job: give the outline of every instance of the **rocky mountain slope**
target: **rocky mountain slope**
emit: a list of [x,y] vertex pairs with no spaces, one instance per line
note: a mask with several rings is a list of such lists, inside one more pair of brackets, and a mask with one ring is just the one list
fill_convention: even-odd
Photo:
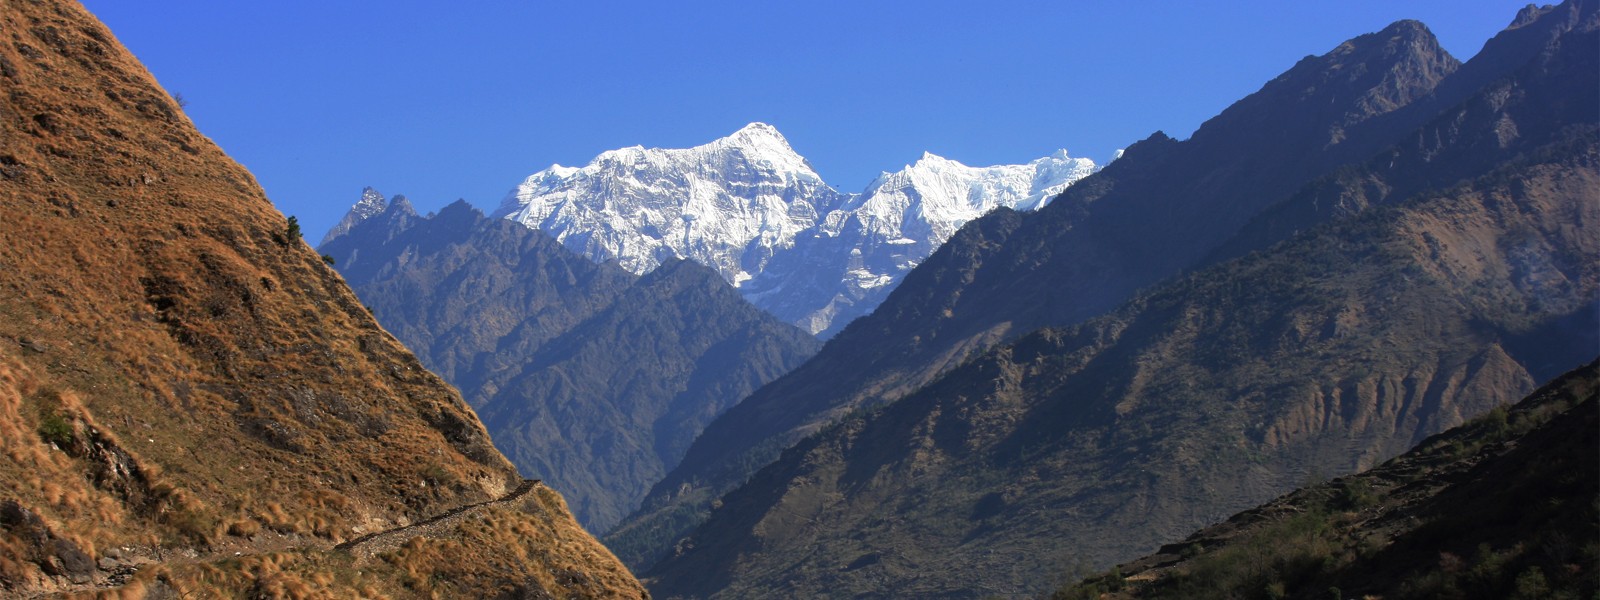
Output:
[[911,273],[874,313],[853,323],[812,361],[761,390],[711,428],[645,502],[645,507],[607,541],[630,564],[640,568],[665,549],[658,542],[683,534],[663,524],[693,522],[716,497],[777,456],[779,450],[856,407],[889,401],[925,384],[940,373],[999,342],[1047,325],[1070,325],[1115,306],[1137,289],[1199,262],[1258,212],[1353,156],[1375,153],[1400,133],[1346,148],[1343,133],[1426,94],[1458,65],[1419,24],[1398,23],[1384,31],[1354,39],[1320,57],[1310,57],[1200,127],[1191,140],[1175,141],[1160,133],[1127,149],[1122,156],[1034,214],[1000,210],[968,224]]
[[975,168],[929,154],[895,174],[885,173],[860,194],[842,194],[829,187],[772,125],[753,123],[727,137],[689,149],[647,149],[635,147],[605,152],[581,169],[556,165],[533,175],[511,192],[495,214],[547,232],[574,250],[598,261],[614,260],[630,273],[643,274],[669,258],[687,258],[711,267],[758,306],[813,333],[828,337],[854,318],[871,311],[905,274],[966,222],[998,207],[1032,210],[1095,169],[1092,161],[1067,157],[1065,150],[1026,164]]
[[[1107,316],[1067,330],[1046,329],[993,351],[881,410],[848,419],[795,446],[737,490],[667,559],[648,572],[653,592],[662,597],[742,596],[895,589],[920,596],[1038,593],[1036,574],[1082,564],[1099,567],[1147,552],[1163,542],[1283,492],[1315,473],[1343,473],[1371,466],[1452,425],[1528,394],[1550,363],[1572,365],[1594,352],[1597,284],[1594,235],[1563,236],[1567,215],[1586,223],[1598,218],[1593,134],[1558,160],[1514,168],[1463,189],[1318,230],[1268,252],[1218,265],[1157,288]],[[1527,247],[1548,258],[1548,279],[1532,285],[1516,265]],[[1429,239],[1452,245],[1450,253],[1434,252]]]
[[756,388],[798,365],[821,345],[814,338],[748,304],[712,270],[690,261],[670,259],[639,278],[611,264],[597,264],[572,252],[544,233],[502,219],[489,219],[460,201],[427,218],[419,217],[402,196],[386,206],[379,196],[376,213],[365,198],[350,211],[354,225],[322,246],[384,326],[417,351],[421,361],[458,387],[484,420],[496,444],[526,476],[540,478],[565,494],[578,519],[593,531],[604,531],[636,507],[649,488],[680,460],[689,443],[709,421]]
[[1200,531],[1153,554],[1054,592],[1055,600],[1158,598],[1328,598],[1334,589],[1344,597],[1423,598],[1587,598],[1596,594],[1600,546],[1583,541],[1600,539],[1595,499],[1600,496],[1600,403],[1596,402],[1600,372],[1594,363],[1551,382],[1510,409],[1500,409],[1423,442],[1418,448],[1368,471],[1299,490]]
[[459,396],[380,328],[340,279],[300,238],[295,223],[274,209],[250,175],[195,129],[178,105],[94,17],[75,3],[41,0],[0,4],[0,201],[6,216],[0,228],[0,480],[0,595],[11,597],[66,591],[104,591],[118,597],[495,596],[643,597],[643,589],[616,560],[572,519],[559,495],[546,489],[478,513],[481,518],[411,542],[359,569],[333,544],[502,496],[522,482]]
[[[1157,543],[1288,489],[1312,467],[1338,473],[1372,465],[1469,416],[1523,396],[1538,382],[1592,356],[1595,347],[1596,241],[1595,114],[1573,108],[1598,105],[1594,6],[1571,3],[1523,16],[1501,39],[1532,26],[1551,35],[1521,37],[1538,48],[1468,97],[1444,107],[1378,151],[1279,196],[1279,204],[1365,195],[1365,205],[1237,258],[1218,257],[1228,241],[1189,256],[1207,267],[1157,285],[1104,317],[1023,337],[955,369],[906,361],[922,343],[944,356],[972,340],[961,333],[1003,315],[1070,321],[1078,294],[1060,249],[1107,238],[1094,213],[1120,189],[1187,189],[1185,208],[1221,175],[1163,181],[1129,176],[1153,157],[1227,139],[1215,130],[1186,142],[1144,142],[1034,216],[998,215],[973,222],[911,275],[878,312],[842,333],[806,365],[752,396],[711,426],[635,517],[607,537],[627,559],[649,561],[648,549],[715,496],[715,486],[780,446],[760,432],[804,433],[859,404],[899,397],[884,408],[852,417],[791,449],[737,491],[723,496],[705,524],[650,571],[658,595],[805,593],[818,589],[968,595],[1037,591],[1033,573],[1075,562],[1104,565],[1151,549]],[[1298,114],[1261,99],[1320,76],[1308,64],[1385,83],[1376,73],[1415,73],[1418,64],[1446,64],[1419,24],[1400,23],[1302,63],[1243,102],[1264,123]],[[1310,138],[1277,143],[1328,149],[1328,121],[1292,124]],[[1347,120],[1351,113],[1291,94],[1284,102]],[[1236,172],[1239,196],[1267,185],[1251,170]],[[861,385],[841,400],[819,381]],[[1504,58],[1505,44],[1490,44],[1473,62]],[[885,339],[904,344],[904,352],[873,352],[872,343]],[[1282,159],[1275,153],[1229,157],[1243,163]],[[1286,155],[1297,164],[1336,160],[1302,153]],[[1133,256],[1108,246],[1083,258]],[[933,382],[909,396],[898,390],[927,377]],[[1117,203],[1154,203],[1161,197],[1128,195]],[[1251,218],[1229,217],[1235,232],[1248,232]],[[1330,91],[1371,107],[1371,94],[1348,94]],[[848,346],[857,326],[874,334]],[[1348,125],[1345,140],[1370,135]],[[1205,126],[1231,121],[1232,108]],[[984,335],[1002,338],[1010,322]],[[914,327],[915,314],[933,325]]]

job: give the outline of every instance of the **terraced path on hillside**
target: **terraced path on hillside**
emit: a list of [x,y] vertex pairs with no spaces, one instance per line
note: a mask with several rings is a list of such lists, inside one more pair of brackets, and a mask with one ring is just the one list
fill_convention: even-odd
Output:
[[522,500],[541,484],[541,479],[526,479],[516,489],[497,499],[461,506],[431,518],[408,525],[370,534],[336,545],[334,549],[349,552],[359,560],[381,553],[394,551],[407,541],[415,537],[441,537],[456,524],[486,508],[514,503]]

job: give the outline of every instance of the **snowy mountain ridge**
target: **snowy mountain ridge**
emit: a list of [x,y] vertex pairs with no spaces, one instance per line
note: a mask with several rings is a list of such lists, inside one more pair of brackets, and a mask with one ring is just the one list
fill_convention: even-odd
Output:
[[555,165],[531,175],[511,191],[494,214],[546,232],[573,250],[598,261],[613,260],[636,275],[651,271],[670,258],[689,258],[712,268],[756,305],[817,335],[828,336],[849,321],[874,309],[902,277],[967,222],[999,206],[1032,211],[1096,168],[1090,159],[1069,157],[1064,149],[1025,164],[973,167],[929,153],[894,173],[884,172],[861,193],[844,194],[829,185],[771,124],[752,123],[726,137],[685,150],[633,147],[605,151],[581,168]]
[[894,173],[884,172],[861,193],[849,196],[839,209],[827,213],[817,227],[799,236],[794,249],[776,258],[764,273],[739,288],[742,294],[758,306],[822,337],[829,337],[853,319],[869,313],[889,295],[899,280],[969,221],[1001,206],[1019,210],[1036,210],[1073,183],[1097,169],[1089,159],[1069,157],[1064,149],[1050,155],[1021,165],[973,167],[929,153]]
[[829,187],[773,127],[756,122],[727,137],[689,149],[647,149],[637,146],[604,152],[582,168],[555,166],[530,176],[509,194],[495,215],[545,231],[573,249],[595,260],[615,260],[625,269],[640,275],[653,269],[669,258],[689,258],[711,267],[736,286],[761,271],[774,252],[792,246],[796,234],[814,226],[818,216],[844,197]]

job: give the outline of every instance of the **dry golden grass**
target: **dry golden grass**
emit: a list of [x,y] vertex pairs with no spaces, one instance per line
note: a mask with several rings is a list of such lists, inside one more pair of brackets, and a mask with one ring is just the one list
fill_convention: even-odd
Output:
[[[91,15],[73,3],[51,0],[0,3],[0,206],[0,454],[0,500],[38,518],[48,537],[69,542],[95,561],[114,550],[156,560],[115,596],[138,597],[171,587],[196,592],[210,587],[273,597],[357,597],[365,579],[340,570],[340,559],[323,551],[335,542],[501,495],[517,477],[460,397],[382,330],[334,272],[301,239],[288,239],[286,217],[272,207],[250,175],[195,129],[172,99]],[[102,569],[88,585],[45,573],[36,543],[0,525],[0,596],[16,590],[85,590],[107,580]],[[584,569],[621,569],[589,548]],[[490,539],[463,539],[462,553],[485,552]],[[538,517],[575,529],[565,512]],[[638,586],[625,576],[617,590],[637,596]],[[269,547],[286,549],[278,559],[252,555]],[[207,558],[239,550],[240,560]],[[574,548],[599,545],[585,535]]]
[[[383,558],[380,566],[394,571],[398,577],[389,578],[402,583],[396,594],[415,593],[452,597],[470,590],[520,597],[527,594],[569,595],[575,598],[609,597],[617,591],[637,584],[623,567],[596,570],[589,565],[615,563],[615,558],[601,546],[585,542],[589,534],[558,516],[567,514],[565,504],[555,493],[541,486],[521,506],[492,508],[457,524],[455,535],[441,539],[414,538]],[[464,544],[459,540],[482,540],[484,545]]]

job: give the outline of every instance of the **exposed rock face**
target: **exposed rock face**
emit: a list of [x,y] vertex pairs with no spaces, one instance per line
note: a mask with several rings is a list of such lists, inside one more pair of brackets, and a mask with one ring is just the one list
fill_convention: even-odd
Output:
[[[811,362],[764,388],[712,426],[625,527],[652,539],[670,538],[656,523],[689,523],[710,501],[775,457],[780,449],[856,407],[893,400],[990,347],[1042,326],[1073,324],[1112,308],[1139,289],[1198,264],[1259,213],[1339,165],[1371,156],[1422,123],[1428,116],[1411,116],[1379,128],[1372,121],[1427,92],[1458,65],[1419,24],[1403,21],[1377,33],[1357,37],[1321,57],[1309,57],[1202,126],[1190,140],[1179,142],[1159,133],[1128,148],[1119,159],[1073,186],[1035,214],[1001,208],[967,225],[924,261],[872,314],[853,323]],[[618,530],[607,542],[632,564],[641,565],[665,548],[639,549]]]
[[489,219],[460,201],[427,218],[419,218],[406,204],[366,217],[347,233],[319,249],[333,256],[352,286],[390,331],[414,348],[425,363],[459,388],[482,416],[497,445],[526,476],[540,478],[565,494],[579,520],[592,530],[603,531],[634,509],[652,484],[679,461],[689,443],[708,422],[756,388],[798,365],[821,345],[814,338],[748,304],[713,271],[694,262],[671,259],[639,278],[611,264],[595,264],[542,233],[502,219]]
[[605,152],[582,168],[555,166],[530,176],[507,197],[496,214],[546,232],[573,249],[597,261],[615,260],[623,269],[642,275],[670,258],[686,258],[711,267],[757,306],[824,338],[879,304],[902,277],[966,222],[998,207],[1033,210],[1096,168],[1090,160],[1069,158],[1063,150],[1027,164],[974,168],[929,154],[896,174],[885,173],[860,194],[842,194],[829,187],[773,126],[754,122],[729,136],[688,150],[629,148]]
[[[875,413],[846,420],[798,444],[740,488],[725,496],[708,521],[649,573],[653,592],[664,597],[850,591],[858,594],[887,587],[920,596],[1036,593],[1039,573],[1062,572],[1076,563],[1104,566],[1148,552],[1162,543],[1292,488],[1310,476],[1368,468],[1429,436],[1530,392],[1552,362],[1569,366],[1594,353],[1599,269],[1584,258],[1600,251],[1592,235],[1565,236],[1564,216],[1598,219],[1593,136],[1557,160],[1490,176],[1474,186],[1316,230],[1267,252],[1218,265],[1157,288],[1112,313],[1067,330],[1044,330],[993,351]],[[1514,272],[1524,243],[1536,248],[1557,275],[1545,285],[1529,286]],[[1464,245],[1453,255],[1433,253],[1428,238]],[[1512,342],[1524,336],[1552,343],[1535,349]],[[849,568],[854,557],[878,556],[872,566]]]
[[476,389],[463,380],[476,368],[504,369],[500,366],[478,365],[484,354],[496,351],[501,340],[520,329],[527,342],[537,347],[600,311],[636,279],[615,266],[598,265],[561,248],[553,239],[510,224],[496,224],[462,201],[451,204],[429,219],[418,216],[410,205],[397,202],[387,210],[362,221],[348,233],[318,248],[335,259],[336,268],[395,336],[406,343],[429,368],[464,390]]
[[[1595,113],[1563,108],[1598,105],[1593,6],[1570,3],[1539,15],[1567,25],[1522,26],[1558,34],[1528,37],[1510,29],[1472,62],[1503,65],[1497,77],[1462,68],[1484,85],[1468,95],[1457,84],[1437,86],[1460,100],[1444,102],[1420,87],[1396,96],[1443,107],[1424,117],[1344,85],[1394,86],[1377,72],[1426,73],[1419,65],[1446,65],[1415,24],[1401,23],[1299,65],[1244,102],[1256,118],[1217,117],[1185,143],[1153,137],[1032,216],[1000,213],[971,223],[913,273],[877,312],[847,329],[807,365],[761,390],[713,424],[635,516],[609,537],[628,560],[650,561],[627,536],[668,530],[668,518],[686,520],[729,485],[797,436],[822,429],[720,501],[710,520],[650,572],[658,596],[889,590],[928,596],[1037,591],[1036,574],[1075,563],[1106,564],[1137,555],[1178,534],[1288,489],[1314,467],[1324,474],[1366,467],[1474,414],[1514,399],[1594,353],[1596,280],[1595,198]],[[1107,314],[1023,337],[951,371],[946,367],[1023,328],[1081,321],[1123,286],[1169,278]],[[1361,201],[1261,237],[1254,221],[1318,199],[1362,197]],[[1367,126],[1385,115],[1413,124],[1355,162],[1337,165],[1377,137]],[[1266,150],[1215,158],[1188,152],[1242,143],[1272,141]],[[851,407],[887,401],[881,410],[824,426]],[[1248,128],[1255,121],[1304,135],[1276,139]],[[1505,137],[1505,122],[1539,134]],[[1281,94],[1306,85],[1328,96]],[[1231,245],[1229,236],[1258,235],[1251,244]],[[1200,269],[1172,279],[1183,260]],[[1346,108],[1328,109],[1329,97],[1346,99]]]
[[0,596],[122,587],[124,596],[153,595],[489,596],[506,594],[642,598],[644,590],[614,558],[580,528],[553,493],[536,507],[495,509],[491,526],[466,524],[439,540],[418,541],[359,574],[329,548],[336,542],[500,496],[520,479],[460,397],[380,328],[342,281],[290,229],[247,172],[196,130],[175,102],[93,17],[76,4],[43,0],[0,3],[0,90],[0,201],[6,215],[0,231],[0,444]]
[[1119,566],[1117,570],[1056,591],[1052,599],[1208,598],[1236,595],[1242,590],[1258,590],[1287,598],[1322,597],[1335,588],[1348,597],[1425,598],[1589,597],[1596,593],[1595,565],[1600,562],[1595,546],[1576,547],[1569,540],[1600,538],[1594,499],[1600,492],[1600,413],[1596,387],[1600,374],[1593,363],[1545,386],[1509,410],[1501,409],[1427,440],[1413,450],[1369,471],[1296,491],[1200,531],[1149,556]]

